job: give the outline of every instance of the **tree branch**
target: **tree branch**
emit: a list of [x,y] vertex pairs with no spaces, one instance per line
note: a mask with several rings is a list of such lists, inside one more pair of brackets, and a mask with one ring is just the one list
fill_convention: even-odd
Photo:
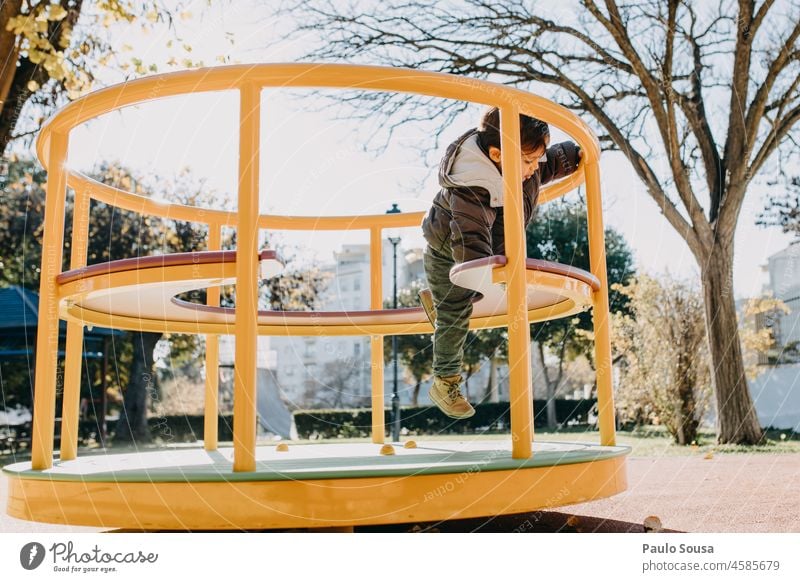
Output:
[[747,172],[748,176],[752,177],[758,172],[766,161],[792,129],[800,120],[800,104],[791,109],[783,118],[775,121],[772,129],[754,158]]
[[687,3],[691,24],[689,32],[683,35],[691,47],[693,59],[693,68],[690,78],[691,91],[687,99],[680,93],[676,93],[680,106],[690,125],[698,142],[703,159],[710,199],[709,210],[709,221],[712,225],[717,218],[721,199],[725,170],[722,164],[705,109],[703,94],[702,73],[703,65],[699,39],[711,30],[712,23],[702,35],[695,35],[696,15],[691,5]]
[[[747,159],[745,154],[747,137],[745,123],[747,112],[747,99],[750,73],[753,35],[751,27],[753,18],[753,3],[749,0],[739,0],[739,7],[736,30],[737,38],[735,47],[728,121],[728,133],[726,141],[723,162],[723,166],[730,171],[727,187],[742,182],[745,178],[746,164],[732,162]],[[722,213],[727,202],[723,198],[720,202]],[[734,214],[739,214],[737,209]]]
[[763,4],[759,8],[751,26],[752,35],[755,35],[763,22],[767,14],[771,8],[774,3],[774,0],[765,0]]
[[[630,37],[614,0],[606,0],[606,5],[610,18],[605,17],[593,2],[584,0],[584,4],[596,19],[610,32],[622,51],[631,63],[634,70],[644,86],[658,127],[665,145],[676,189],[691,219],[693,230],[699,240],[710,240],[711,229],[701,206],[694,193],[680,153],[673,107],[674,96],[671,63],[662,69],[660,80],[656,79],[648,69],[632,45]],[[671,61],[672,45],[674,39],[677,2],[671,1],[671,23],[667,29],[668,55],[664,62]],[[637,168],[641,164],[633,164]],[[699,244],[698,240],[692,244]]]
[[599,106],[583,88],[562,73],[557,71],[556,75],[561,79],[557,84],[569,90],[581,100],[587,112],[594,116],[601,124],[619,148],[626,156],[632,164],[637,174],[646,186],[648,192],[669,222],[684,239],[697,258],[703,256],[703,247],[696,231],[679,212],[677,208],[664,191],[655,173],[645,159],[633,146],[629,139],[625,137],[603,108]]
[[754,147],[757,139],[759,125],[764,115],[768,97],[776,80],[792,59],[798,53],[792,50],[800,35],[800,21],[798,21],[791,32],[787,37],[777,55],[769,66],[764,80],[760,85],[748,110],[746,124],[746,139],[749,146],[745,159],[749,159],[749,148]]

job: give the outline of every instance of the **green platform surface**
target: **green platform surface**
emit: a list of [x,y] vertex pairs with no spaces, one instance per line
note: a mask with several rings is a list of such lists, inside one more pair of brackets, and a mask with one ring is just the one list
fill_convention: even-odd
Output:
[[233,448],[221,448],[216,451],[206,451],[202,448],[174,448],[163,450],[120,454],[106,453],[86,455],[70,461],[55,461],[51,470],[33,471],[30,462],[17,463],[3,468],[8,477],[58,481],[113,482],[179,482],[272,481],[379,477],[527,469],[598,461],[628,454],[632,448],[625,446],[604,446],[581,443],[533,442],[533,456],[527,459],[512,459],[510,441],[477,441],[417,441],[417,448],[404,449],[402,445],[394,444],[395,455],[380,455],[380,445],[370,443],[290,444],[288,452],[277,452],[274,445],[258,447],[256,453],[257,468],[255,472],[232,472]]

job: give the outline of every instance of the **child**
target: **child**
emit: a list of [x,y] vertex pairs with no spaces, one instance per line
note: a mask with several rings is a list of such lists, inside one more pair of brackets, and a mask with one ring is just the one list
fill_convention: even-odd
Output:
[[[464,134],[448,147],[439,169],[440,190],[422,224],[423,233],[427,243],[424,258],[425,273],[430,290],[420,291],[420,300],[435,329],[433,341],[433,359],[434,381],[429,393],[432,401],[449,417],[459,419],[471,417],[475,411],[460,391],[463,350],[471,314],[474,291],[457,286],[450,281],[449,272],[455,264],[493,255],[504,255],[503,190],[501,159],[500,117],[497,107],[485,112],[478,128]],[[581,156],[579,146],[572,142],[559,143],[548,149],[550,139],[548,124],[521,114],[520,125],[524,211],[525,226],[532,220],[541,184],[569,175],[577,169]]]

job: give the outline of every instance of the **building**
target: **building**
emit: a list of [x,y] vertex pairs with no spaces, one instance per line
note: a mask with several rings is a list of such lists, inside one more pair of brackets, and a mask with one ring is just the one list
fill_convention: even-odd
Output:
[[[371,391],[370,350],[370,337],[360,336],[272,337],[270,346],[275,355],[277,380],[285,399],[290,407],[325,406],[336,407],[369,405]],[[322,270],[330,276],[327,288],[320,299],[319,309],[326,311],[342,311],[365,310],[370,309],[370,260],[368,244],[350,244],[333,253],[333,261]],[[424,278],[421,249],[407,250],[397,246],[398,289],[409,286],[412,282]],[[384,239],[382,252],[383,296],[387,302],[391,300],[393,289],[393,244]],[[401,403],[410,403],[410,392],[401,379]],[[391,394],[391,373],[385,373],[387,399]]]
[[776,298],[782,300],[790,310],[790,314],[782,314],[774,322],[770,322],[776,342],[779,346],[784,347],[800,341],[800,241],[769,257],[766,267],[769,277],[768,291]]
[[784,355],[796,353],[800,340],[800,243],[793,243],[788,247],[769,257],[765,268],[769,276],[769,282],[764,290],[784,302],[789,309],[789,313],[780,312],[762,317],[757,325],[771,328],[777,345],[777,365],[765,366],[762,373],[749,384],[761,426],[800,431],[800,365]]

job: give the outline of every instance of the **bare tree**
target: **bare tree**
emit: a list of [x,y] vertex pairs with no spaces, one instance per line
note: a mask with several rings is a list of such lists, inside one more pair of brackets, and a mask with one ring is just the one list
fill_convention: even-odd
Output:
[[360,377],[358,366],[350,359],[338,359],[334,361],[325,363],[322,368],[322,373],[317,377],[312,378],[307,387],[305,395],[306,403],[312,408],[337,408],[363,405],[364,398],[360,396],[358,382]]
[[[734,236],[743,201],[753,179],[783,143],[791,143],[800,118],[799,65],[800,7],[797,2],[722,0],[715,4],[685,0],[644,0],[623,3],[585,0],[561,10],[550,3],[521,0],[463,0],[459,6],[414,0],[398,0],[367,6],[355,1],[344,7],[329,0],[306,0],[285,4],[279,15],[294,19],[293,35],[320,39],[305,55],[309,60],[359,62],[433,70],[486,79],[541,92],[545,84],[556,88],[551,95],[577,113],[593,117],[605,148],[621,150],[670,224],[686,242],[700,267],[718,413],[718,441],[725,443],[757,443],[762,436],[745,378],[732,286]],[[437,112],[446,116],[464,105],[373,93],[356,102],[364,119],[381,112],[388,127]]]

